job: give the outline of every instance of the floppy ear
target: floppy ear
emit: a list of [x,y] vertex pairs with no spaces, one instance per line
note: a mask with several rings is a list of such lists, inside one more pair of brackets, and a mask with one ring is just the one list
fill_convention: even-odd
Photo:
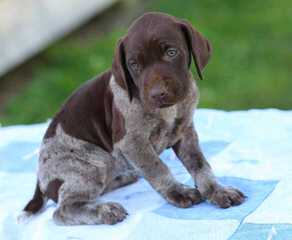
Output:
[[133,97],[135,85],[131,76],[128,70],[126,62],[124,46],[123,41],[123,39],[120,39],[117,44],[117,45],[113,62],[112,67],[112,71],[116,81],[119,85],[121,87],[128,92],[128,94],[130,101],[131,101]]
[[208,62],[211,55],[212,50],[211,45],[207,39],[205,38],[197,31],[191,26],[191,24],[186,21],[180,21],[181,28],[184,34],[187,44],[189,51],[189,67],[191,64],[191,56],[192,54],[193,58],[196,68],[198,74],[201,80],[202,78],[202,71]]

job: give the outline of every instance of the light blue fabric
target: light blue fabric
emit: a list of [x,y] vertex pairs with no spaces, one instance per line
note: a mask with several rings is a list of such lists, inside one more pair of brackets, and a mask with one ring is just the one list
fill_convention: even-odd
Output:
[[[196,239],[265,240],[292,239],[292,111],[281,111],[274,109],[227,112],[222,111],[201,109],[196,112],[194,119],[195,125],[200,137],[201,147],[219,180],[222,184],[235,186],[242,190],[248,197],[245,203],[240,206],[224,209],[220,209],[206,202],[187,209],[179,209],[166,203],[164,199],[152,189],[150,185],[143,179],[134,184],[117,190],[102,197],[100,201],[118,201],[128,210],[129,215],[125,221],[113,226],[86,226],[64,227],[56,226],[52,220],[52,215],[56,207],[55,203],[49,202],[45,211],[32,218],[27,223],[17,224],[15,220],[23,207],[33,195],[36,180],[35,173],[37,166],[37,156],[41,140],[48,123],[25,126],[0,127],[0,240],[29,239],[41,240],[75,239],[154,240],[162,239],[173,240]],[[171,149],[161,153],[161,158],[170,168],[175,177],[180,181],[193,186],[192,180]]]
[[237,207],[225,209],[221,209],[217,207],[206,202],[188,209],[177,209],[176,207],[166,204],[154,211],[154,212],[158,214],[169,218],[180,219],[197,219],[214,220],[235,219],[240,221],[250,213],[256,209],[263,201],[273,190],[277,183],[276,181],[257,181],[231,177],[223,177],[219,178],[219,182],[227,186],[232,186],[236,187],[245,193],[246,196],[248,196],[248,200],[243,204]]
[[292,238],[292,225],[290,224],[256,224],[246,223],[248,224],[243,224],[234,234],[231,239],[234,240],[259,240],[263,239],[264,240],[268,239],[279,240],[291,240]]

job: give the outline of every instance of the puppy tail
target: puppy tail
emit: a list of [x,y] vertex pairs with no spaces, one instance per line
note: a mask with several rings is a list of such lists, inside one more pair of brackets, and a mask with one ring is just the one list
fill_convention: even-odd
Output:
[[35,214],[40,211],[45,204],[46,202],[44,195],[41,191],[39,186],[39,182],[37,182],[35,191],[33,197],[27,204],[23,210],[23,212],[18,218],[18,222],[23,222],[32,215]]

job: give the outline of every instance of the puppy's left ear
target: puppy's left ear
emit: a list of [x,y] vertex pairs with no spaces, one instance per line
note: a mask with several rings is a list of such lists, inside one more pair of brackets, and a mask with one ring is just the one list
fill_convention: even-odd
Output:
[[124,42],[124,39],[120,39],[117,44],[116,50],[112,66],[112,72],[115,78],[115,80],[121,88],[123,88],[128,94],[130,102],[131,101],[133,97],[135,88],[135,85],[127,67],[126,60],[124,45],[123,40]]
[[191,56],[192,54],[193,58],[196,68],[198,75],[201,79],[203,79],[202,75],[202,71],[207,64],[210,58],[212,50],[211,45],[207,39],[203,37],[200,33],[193,28],[191,24],[184,20],[179,22],[181,28],[185,37],[186,41],[189,51],[189,67],[191,64]]

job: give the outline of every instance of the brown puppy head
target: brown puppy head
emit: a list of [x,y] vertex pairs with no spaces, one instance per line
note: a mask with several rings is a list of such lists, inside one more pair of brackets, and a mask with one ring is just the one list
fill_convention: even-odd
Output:
[[118,84],[128,92],[130,100],[134,97],[139,98],[145,106],[152,108],[161,108],[173,105],[184,99],[192,81],[190,71],[191,59],[193,57],[197,72],[200,78],[202,78],[202,71],[209,59],[211,52],[211,48],[209,42],[187,22],[165,14],[159,13],[146,13],[135,21],[130,27],[126,36],[119,40],[117,47],[112,70]]

